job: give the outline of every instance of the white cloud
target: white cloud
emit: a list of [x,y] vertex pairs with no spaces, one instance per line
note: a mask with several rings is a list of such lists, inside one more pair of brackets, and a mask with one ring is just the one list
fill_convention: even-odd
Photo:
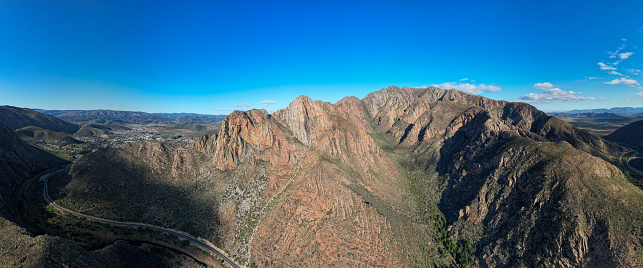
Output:
[[587,79],[591,80],[600,79],[597,77],[590,77]]
[[609,82],[603,82],[606,84],[614,85],[621,84],[634,85],[638,85],[638,83],[636,80],[623,77],[617,79],[615,79]]
[[626,100],[626,102],[633,102],[637,100],[635,99],[629,99],[631,100]]
[[242,108],[249,107],[249,105],[247,104],[236,104],[233,106]]
[[463,78],[458,81],[466,81],[470,79],[467,78]]
[[641,97],[643,97],[643,91],[639,91],[641,92],[638,92],[635,94]]
[[544,89],[542,90],[551,89],[555,87],[553,84],[552,84],[548,82],[543,82],[545,83],[538,83],[534,84],[534,88],[539,89]]
[[624,76],[620,73],[615,71],[610,71],[609,74],[617,75],[622,76]]
[[437,85],[432,85],[432,86],[444,89],[454,89],[462,91],[471,94],[479,94],[483,92],[493,92],[501,90],[501,88],[496,86],[490,85],[480,84],[478,85],[465,83],[463,84],[458,84],[454,82],[448,82]]
[[628,71],[632,73],[634,75],[640,75],[642,71],[638,69],[628,69]]
[[536,83],[533,88],[539,89],[543,89],[545,93],[543,94],[530,93],[522,96],[517,99],[520,101],[531,103],[545,103],[557,101],[572,102],[576,102],[596,99],[593,97],[587,97],[576,95],[582,92],[564,91],[559,88],[553,87],[552,83],[546,82],[544,83]]
[[616,70],[616,68],[614,67],[609,66],[602,62],[598,62],[598,66],[599,65],[601,70]]
[[619,58],[622,60],[627,59],[634,53],[632,52],[626,52],[624,53],[619,53]]
[[275,103],[275,101],[267,100],[265,100],[260,103],[265,106],[269,106]]

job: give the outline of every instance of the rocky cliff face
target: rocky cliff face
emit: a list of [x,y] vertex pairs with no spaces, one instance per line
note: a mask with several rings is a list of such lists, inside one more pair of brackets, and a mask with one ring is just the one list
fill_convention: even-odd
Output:
[[[190,196],[208,196],[199,200],[199,206],[216,206],[216,221],[198,223],[194,230],[218,230],[207,238],[216,239],[239,263],[270,267],[297,266],[384,266],[388,267],[467,266],[493,267],[526,266],[638,266],[642,261],[643,192],[628,182],[619,169],[604,160],[620,155],[623,151],[620,147],[573,127],[526,104],[497,101],[456,91],[436,88],[398,88],[393,86],[370,94],[363,99],[347,97],[334,104],[299,97],[286,108],[270,115],[264,110],[237,111],[226,117],[218,134],[204,137],[184,153],[175,153],[180,148],[166,148],[161,150],[139,149],[136,144],[123,150],[152,159],[155,152],[169,152],[159,160],[149,160],[142,166],[183,170],[170,175],[178,188],[182,181],[194,186]],[[74,164],[88,171],[95,168],[81,163]],[[72,181],[85,178],[79,170]],[[76,190],[68,189],[73,197]]]

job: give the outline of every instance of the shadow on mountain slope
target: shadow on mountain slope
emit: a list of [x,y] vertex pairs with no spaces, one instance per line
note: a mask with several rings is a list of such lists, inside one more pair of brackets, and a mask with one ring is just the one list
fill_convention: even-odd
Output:
[[[124,149],[112,149],[96,153],[89,157],[79,159],[66,175],[68,183],[55,190],[51,190],[52,197],[62,206],[85,214],[113,220],[145,223],[186,232],[194,236],[206,238],[217,245],[219,220],[218,211],[218,193],[214,180],[202,177],[196,169],[197,156],[186,153],[170,145],[156,144],[133,145]],[[191,162],[179,167],[177,163]]]

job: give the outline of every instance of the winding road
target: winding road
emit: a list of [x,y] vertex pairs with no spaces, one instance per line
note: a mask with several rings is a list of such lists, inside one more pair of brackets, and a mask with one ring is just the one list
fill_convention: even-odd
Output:
[[226,255],[222,250],[210,245],[211,243],[207,243],[197,238],[185,233],[179,231],[142,223],[126,222],[122,222],[105,219],[91,216],[75,212],[57,205],[50,197],[48,191],[48,181],[51,176],[66,169],[67,167],[63,168],[63,169],[41,176],[39,180],[44,181],[44,196],[47,202],[51,204],[60,211],[79,217],[94,221],[112,225],[121,226],[145,228],[173,235],[187,240],[193,243],[203,249],[213,253],[220,257],[232,267],[235,268],[242,268]]
[[[638,158],[639,152],[633,148],[634,147],[628,144],[618,143],[619,144],[624,147],[634,152],[633,156],[628,159],[625,163],[627,167],[639,175],[643,176],[643,171],[637,169],[631,166],[630,161]],[[622,155],[621,158],[622,160]]]

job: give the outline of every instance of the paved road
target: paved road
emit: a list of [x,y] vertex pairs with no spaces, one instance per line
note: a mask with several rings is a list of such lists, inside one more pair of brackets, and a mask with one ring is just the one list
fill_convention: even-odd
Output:
[[629,158],[626,163],[627,167],[629,168],[640,175],[642,175],[643,177],[643,171],[641,171],[635,168],[630,165],[630,161],[641,157],[638,157],[639,152],[635,150],[634,149],[634,153],[633,157]]
[[182,232],[165,228],[141,223],[125,222],[120,222],[91,216],[75,212],[57,205],[50,197],[48,191],[48,179],[53,175],[66,169],[66,167],[58,171],[41,176],[40,180],[44,182],[44,198],[57,209],[66,213],[79,217],[103,223],[120,226],[137,227],[150,229],[170,234],[187,240],[197,245],[202,248],[215,254],[220,257],[232,267],[235,268],[242,268],[221,251],[221,250],[207,244],[199,239],[188,234],[182,233]]
[[636,173],[642,176],[643,176],[643,171],[641,171],[631,166],[630,161],[638,158],[639,152],[633,148],[633,146],[627,144],[621,143],[617,143],[624,147],[634,152],[633,156],[631,157],[625,162],[627,167],[629,168]]

